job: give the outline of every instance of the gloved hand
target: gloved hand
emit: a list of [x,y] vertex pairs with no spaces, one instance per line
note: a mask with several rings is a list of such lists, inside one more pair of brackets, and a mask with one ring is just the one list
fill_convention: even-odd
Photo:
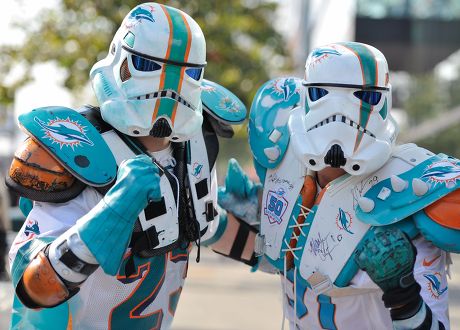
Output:
[[413,271],[416,255],[416,250],[412,243],[402,231],[396,228],[386,227],[379,227],[368,236],[357,249],[355,253],[355,260],[360,268],[368,273],[369,277],[383,290],[383,300],[386,307],[391,309],[390,311],[393,320],[406,319],[416,314],[423,302],[420,292],[420,285],[414,280]]
[[117,272],[129,242],[134,224],[139,214],[148,204],[149,200],[157,200],[161,198],[159,169],[147,155],[139,155],[120,164],[115,185],[110,189],[102,200],[87,214],[77,222],[78,230],[80,237],[99,263],[105,272],[114,276]]
[[235,159],[229,159],[227,174],[224,187],[219,187],[218,192],[218,202],[221,207],[235,215],[238,218],[249,224],[253,224],[257,223],[259,202],[258,197],[258,193],[262,188],[261,184],[255,183],[248,178],[248,177]]

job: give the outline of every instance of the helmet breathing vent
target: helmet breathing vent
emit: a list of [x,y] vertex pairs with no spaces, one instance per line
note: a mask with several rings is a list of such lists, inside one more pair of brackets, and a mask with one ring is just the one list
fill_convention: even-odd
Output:
[[120,78],[122,82],[124,82],[131,78],[131,74],[129,70],[127,59],[125,58],[120,68]]
[[345,159],[343,151],[339,145],[335,144],[334,144],[327,153],[324,159],[324,162],[332,167],[337,168],[346,164],[346,159]]
[[155,123],[152,128],[150,132],[150,135],[154,137],[160,137],[158,138],[168,137],[172,134],[172,130],[168,122],[165,118],[159,118]]

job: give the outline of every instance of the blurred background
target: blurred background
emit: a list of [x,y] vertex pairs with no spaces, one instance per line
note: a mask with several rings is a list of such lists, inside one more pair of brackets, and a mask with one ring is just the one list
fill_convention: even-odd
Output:
[[[158,2],[177,7],[191,15],[202,27],[207,43],[207,62],[204,77],[224,85],[240,97],[249,109],[256,90],[267,80],[279,76],[302,76],[306,57],[312,47],[335,41],[354,40],[371,44],[386,54],[391,72],[390,80],[393,87],[393,112],[401,127],[399,143],[410,141],[432,150],[460,157],[460,0],[220,0],[172,0]],[[16,116],[39,106],[56,105],[75,107],[96,102],[88,82],[88,73],[94,63],[105,56],[110,42],[122,19],[139,1],[44,0],[40,1],[2,0],[0,7],[0,122],[0,175],[6,175],[14,150],[25,136],[16,128]],[[281,324],[281,296],[277,277],[263,274],[252,274],[244,267],[206,252],[201,264],[191,263],[188,283],[184,289],[174,325],[175,329],[279,329]],[[227,158],[235,157],[251,172],[251,158],[247,143],[246,124],[236,128],[236,137],[230,141],[222,140],[218,168],[219,176],[224,179]],[[0,227],[0,245],[6,232],[10,241],[23,219],[17,209],[17,198],[1,188],[2,208]],[[12,288],[6,280],[0,283],[0,330],[6,327]],[[451,289],[453,329],[460,329],[460,309],[460,287],[454,274]],[[0,254],[4,254],[5,246],[0,246]]]

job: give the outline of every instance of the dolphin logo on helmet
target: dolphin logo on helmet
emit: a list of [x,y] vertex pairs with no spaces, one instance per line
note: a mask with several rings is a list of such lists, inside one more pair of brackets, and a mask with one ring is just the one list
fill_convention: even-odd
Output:
[[[122,133],[132,136],[147,136],[166,137],[173,141],[185,141],[198,132],[202,124],[201,84],[206,63],[206,48],[204,36],[198,24],[188,15],[180,10],[156,3],[145,3],[134,8],[126,17],[114,37],[107,57],[95,64],[90,73],[91,82],[100,105],[102,118]],[[134,18],[139,24],[129,24]]]
[[[372,46],[355,42],[343,42],[320,47],[311,52],[306,62],[305,79],[303,83],[303,105],[294,110],[289,121],[289,127],[295,152],[308,168],[318,171],[328,166],[344,168],[351,175],[360,175],[373,172],[382,166],[389,159],[398,131],[397,126],[390,113],[392,102],[387,61],[382,53]],[[318,62],[318,54],[327,54],[322,59]]]

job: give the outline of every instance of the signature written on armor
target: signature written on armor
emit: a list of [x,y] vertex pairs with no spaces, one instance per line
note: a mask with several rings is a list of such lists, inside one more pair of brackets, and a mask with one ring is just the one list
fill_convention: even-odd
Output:
[[293,183],[286,179],[282,178],[281,178],[275,173],[276,174],[271,174],[268,179],[269,179],[269,181],[275,184],[287,187],[288,190],[292,190],[294,187]]
[[341,234],[335,234],[328,233],[322,236],[322,234],[318,232],[318,237],[310,240],[308,251],[316,257],[318,256],[323,262],[328,258],[333,261],[333,257],[332,253],[335,248],[339,245],[343,238]]

